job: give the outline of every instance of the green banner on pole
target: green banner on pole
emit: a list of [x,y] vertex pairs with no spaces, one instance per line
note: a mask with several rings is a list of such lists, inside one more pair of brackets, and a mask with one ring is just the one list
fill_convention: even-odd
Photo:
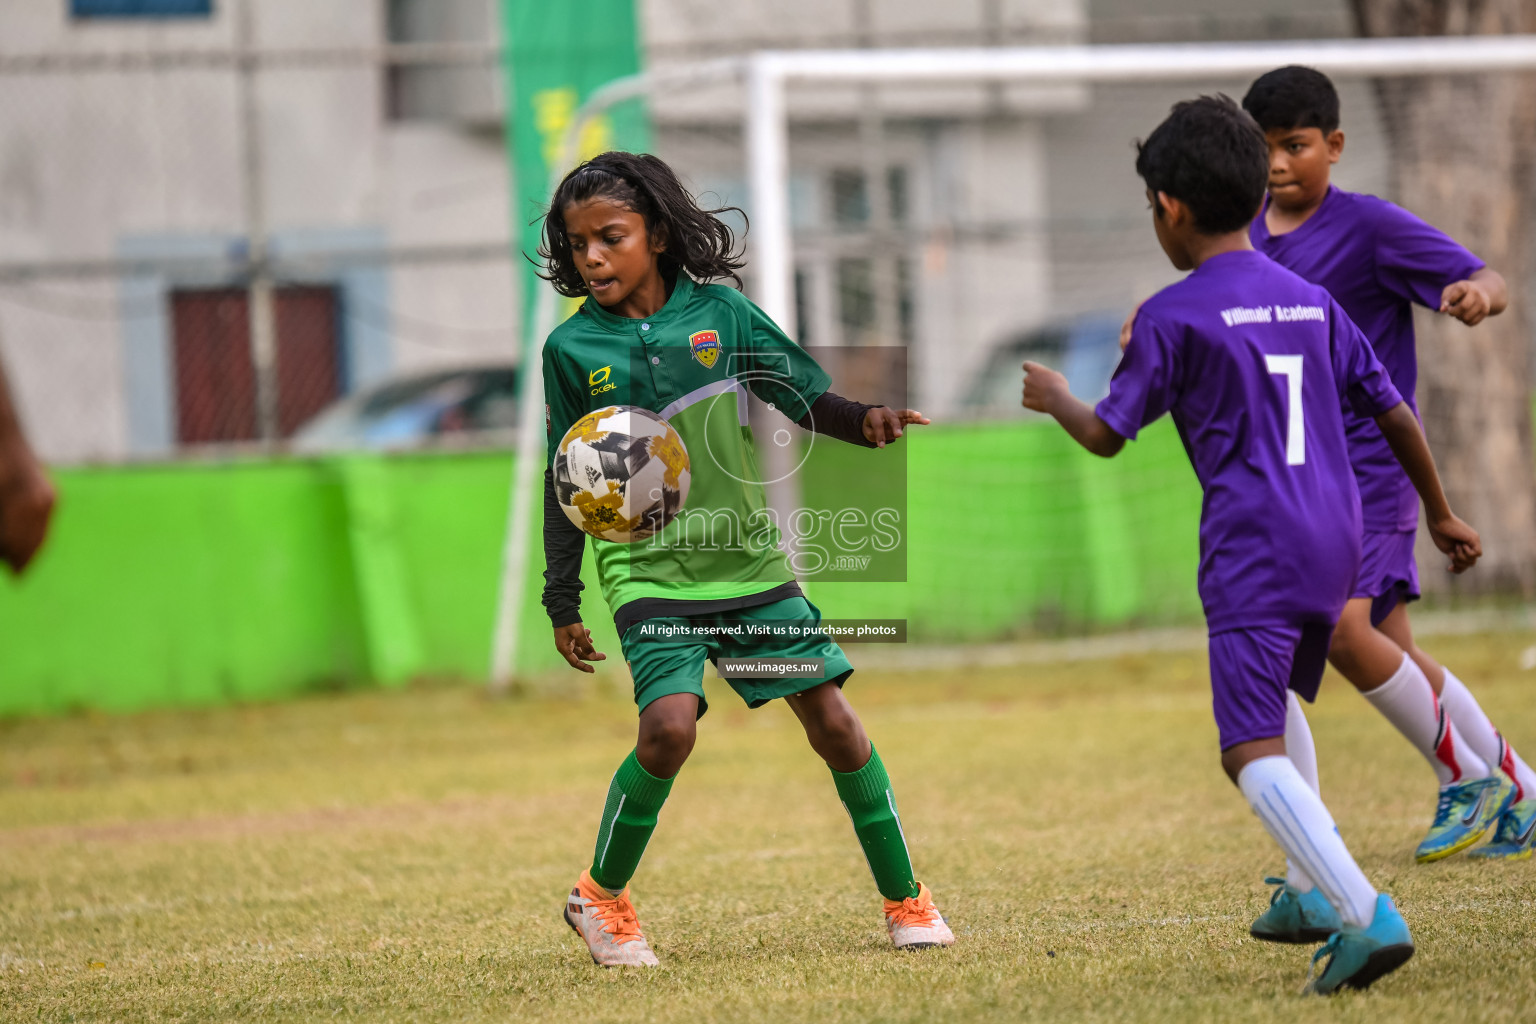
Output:
[[[520,252],[536,260],[551,177],[565,135],[580,105],[595,89],[611,81],[635,74],[641,69],[634,0],[589,0],[580,4],[545,0],[502,0],[509,91],[507,136],[514,179],[514,215]],[[629,101],[590,121],[582,133],[574,158],[585,159],[610,149],[643,151],[649,147],[649,131],[642,102]],[[531,337],[537,289],[547,286],[536,276],[534,266],[519,256],[523,279],[524,355],[534,355],[544,339]]]

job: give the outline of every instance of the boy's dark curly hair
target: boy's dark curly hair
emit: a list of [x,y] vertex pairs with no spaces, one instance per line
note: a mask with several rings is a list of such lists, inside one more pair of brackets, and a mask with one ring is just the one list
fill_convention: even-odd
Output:
[[574,261],[563,215],[568,206],[602,196],[642,216],[650,235],[664,240],[667,248],[659,256],[660,269],[669,276],[679,269],[701,282],[729,277],[739,289],[742,283],[738,271],[746,264],[732,229],[717,216],[732,210],[746,216],[737,206],[703,210],[666,162],[652,155],[610,151],[584,162],[567,174],[555,191],[544,219],[544,241],[537,252],[545,270],[540,274],[563,296],[578,298],[589,294]]
[[1340,120],[1340,99],[1332,82],[1325,74],[1304,66],[1290,65],[1270,71],[1253,82],[1242,101],[1243,107],[1266,133],[1272,130],[1316,127],[1326,137],[1339,128]]
[[1254,120],[1227,96],[1219,94],[1176,103],[1169,117],[1144,141],[1137,144],[1136,170],[1150,191],[1164,193],[1187,204],[1200,231],[1209,234],[1229,233],[1246,227],[1260,208],[1267,188],[1269,161],[1266,139]]

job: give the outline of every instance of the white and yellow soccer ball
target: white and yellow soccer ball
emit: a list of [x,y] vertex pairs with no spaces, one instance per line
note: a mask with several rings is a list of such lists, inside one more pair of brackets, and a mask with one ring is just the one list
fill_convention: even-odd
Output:
[[557,449],[553,469],[555,493],[565,514],[580,528],[595,538],[626,544],[647,539],[664,529],[676,516],[686,502],[691,480],[689,454],[678,432],[656,413],[636,406],[620,405],[596,410],[582,417],[566,432]]

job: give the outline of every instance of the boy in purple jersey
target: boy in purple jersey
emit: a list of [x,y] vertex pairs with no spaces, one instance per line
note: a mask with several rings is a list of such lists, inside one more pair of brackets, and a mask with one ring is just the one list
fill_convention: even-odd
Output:
[[1145,426],[1170,411],[1203,488],[1199,588],[1208,623],[1211,679],[1224,768],[1307,883],[1299,941],[1329,939],[1313,960],[1330,959],[1310,989],[1328,994],[1342,987],[1363,988],[1413,955],[1412,939],[1389,895],[1376,893],[1348,851],[1316,789],[1287,754],[1286,722],[1301,711],[1291,694],[1315,698],[1334,624],[1349,597],[1359,561],[1360,504],[1345,442],[1342,404],[1372,415],[1426,502],[1432,536],[1461,572],[1480,555],[1477,533],[1450,512],[1417,420],[1358,331],[1326,293],[1253,250],[1245,230],[1263,198],[1267,169],[1265,140],[1253,121],[1224,96],[1181,103],[1139,148],[1137,171],[1145,182],[1158,239],[1174,266],[1192,274],[1144,302],[1107,397],[1094,408],[1071,395],[1062,374],[1025,362],[1024,406],[1053,415],[1089,452],[1112,457]]
[[[1254,247],[1300,276],[1327,289],[1364,333],[1404,399],[1413,407],[1417,370],[1411,304],[1416,302],[1472,325],[1505,309],[1508,291],[1502,278],[1458,243],[1399,207],[1375,197],[1343,191],[1329,184],[1330,167],[1344,151],[1337,92],[1325,74],[1293,65],[1263,75],[1250,87],[1243,104],[1265,132],[1269,148],[1269,201],[1249,229]],[[1418,509],[1412,487],[1373,420],[1357,411],[1346,415],[1346,434],[1363,507],[1362,567],[1333,638],[1330,660],[1421,752],[1438,775],[1441,790],[1435,820],[1415,856],[1420,863],[1437,860],[1472,846],[1497,821],[1493,842],[1473,852],[1474,857],[1530,857],[1536,837],[1536,775],[1504,740],[1464,684],[1415,645],[1405,604],[1420,595],[1413,551]]]

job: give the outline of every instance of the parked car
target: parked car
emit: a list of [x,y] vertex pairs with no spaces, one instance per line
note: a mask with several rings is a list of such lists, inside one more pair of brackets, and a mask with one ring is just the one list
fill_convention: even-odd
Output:
[[1092,404],[1108,394],[1109,382],[1120,357],[1119,334],[1125,314],[1104,312],[1067,319],[1008,338],[996,346],[975,376],[962,401],[963,414],[970,419],[1014,418],[1025,414],[1020,402],[1023,376],[1020,364],[1029,359],[1059,370],[1066,376],[1073,394]]
[[291,439],[292,450],[302,452],[403,449],[441,446],[511,445],[516,439],[518,369],[509,365],[484,365],[422,372],[399,377],[336,401],[299,428]]

